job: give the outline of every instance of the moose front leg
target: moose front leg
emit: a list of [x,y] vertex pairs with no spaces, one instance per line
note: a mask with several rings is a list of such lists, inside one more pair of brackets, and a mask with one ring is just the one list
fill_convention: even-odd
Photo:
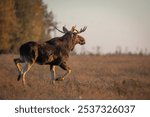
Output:
[[66,62],[65,62],[61,64],[60,67],[65,70],[67,71],[63,76],[56,79],[58,81],[63,81],[67,75],[68,76],[71,72],[71,69],[67,66]]
[[55,84],[55,76],[56,78],[55,66],[51,65],[50,66],[50,73],[52,81],[52,84]]

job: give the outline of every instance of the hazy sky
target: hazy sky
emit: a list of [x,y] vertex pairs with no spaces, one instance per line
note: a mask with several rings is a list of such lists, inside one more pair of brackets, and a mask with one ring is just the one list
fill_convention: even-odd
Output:
[[[86,45],[84,46],[86,50],[91,51],[95,51],[95,46],[99,46],[103,49],[101,51],[104,53],[109,52],[113,52],[115,51],[117,46],[121,46],[123,52],[128,50],[129,51],[135,52],[136,51],[140,51],[142,48],[144,52],[146,47],[150,53],[150,0],[42,0],[45,2],[44,3],[48,5],[48,9],[49,11],[53,11],[56,21],[59,23],[58,26],[60,28],[65,25],[69,28],[73,25],[77,25],[78,30],[84,26],[88,27],[86,31],[87,32],[82,33],[81,35],[86,38]],[[78,51],[82,48],[79,46],[76,47]],[[62,35],[58,31],[57,36],[61,36]]]

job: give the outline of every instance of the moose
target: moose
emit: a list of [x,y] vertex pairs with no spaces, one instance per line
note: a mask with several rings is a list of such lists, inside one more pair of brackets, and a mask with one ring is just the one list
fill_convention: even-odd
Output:
[[[72,26],[71,30],[68,30],[64,25],[63,27],[63,31],[62,31],[55,27],[58,31],[64,34],[64,35],[60,37],[56,37],[49,40],[43,43],[39,43],[34,41],[27,42],[25,43],[19,48],[20,56],[19,58],[15,58],[14,61],[19,73],[17,81],[19,81],[22,77],[23,84],[26,85],[26,73],[30,70],[34,63],[36,63],[42,65],[50,65],[50,72],[53,85],[54,83],[55,85],[55,81],[63,81],[67,75],[71,73],[71,69],[70,68],[67,64],[67,62],[69,58],[69,54],[74,48],[76,44],[84,45],[85,44],[85,40],[82,36],[78,35],[83,32],[88,28],[85,26],[78,31],[76,28],[76,26]],[[64,70],[66,71],[66,73],[60,77],[56,78],[56,74],[55,69],[56,66],[58,66]],[[21,63],[25,63],[24,64],[21,68]]]

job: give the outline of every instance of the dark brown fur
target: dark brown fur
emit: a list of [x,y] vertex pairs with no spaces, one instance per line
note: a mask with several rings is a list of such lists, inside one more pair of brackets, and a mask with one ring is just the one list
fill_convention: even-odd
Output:
[[[27,71],[29,71],[29,70],[34,63],[36,63],[42,65],[50,65],[50,70],[53,70],[53,66],[59,66],[63,69],[68,71],[68,73],[70,69],[67,64],[68,63],[66,63],[69,57],[69,52],[73,50],[76,44],[80,44],[81,45],[85,44],[85,39],[79,35],[78,36],[79,32],[74,32],[74,30],[70,30],[72,31],[68,31],[61,37],[57,37],[45,42],[46,43],[40,44],[36,42],[31,41],[24,44],[20,47],[20,58],[13,59],[19,71],[18,81],[22,76],[24,76]],[[28,64],[24,67],[24,71],[23,68],[21,71],[20,68],[19,63],[24,63],[24,62]],[[66,28],[65,32],[67,30]],[[80,32],[84,32],[82,31],[81,31]],[[65,74],[64,76],[66,76]]]

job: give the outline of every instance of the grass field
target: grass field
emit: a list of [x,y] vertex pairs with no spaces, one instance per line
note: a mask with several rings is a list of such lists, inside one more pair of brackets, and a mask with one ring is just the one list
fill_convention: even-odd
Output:
[[[23,86],[22,81],[17,82],[17,77],[18,73],[16,67],[13,62],[13,59],[18,55],[0,55],[0,99],[150,99],[150,56],[134,56],[124,55],[116,56],[118,55],[104,56],[70,56],[68,63],[72,69],[72,73],[63,81],[59,81],[54,85],[51,84],[50,74],[49,70],[49,66],[42,66],[35,64],[27,74],[28,81],[28,86],[26,87]],[[57,67],[57,75],[59,76],[65,72]]]

